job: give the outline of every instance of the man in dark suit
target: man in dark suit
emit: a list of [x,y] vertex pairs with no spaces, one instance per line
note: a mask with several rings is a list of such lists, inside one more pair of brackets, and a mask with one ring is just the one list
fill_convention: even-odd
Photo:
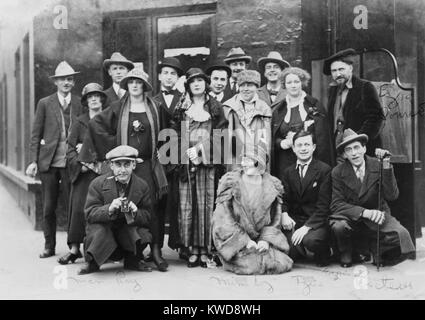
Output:
[[[365,155],[368,138],[366,134],[358,134],[350,129],[346,129],[343,134],[342,141],[337,147],[347,159],[332,170],[332,195],[330,224],[340,256],[341,267],[350,267],[361,250],[368,249],[373,253],[375,263],[379,257],[381,265],[393,265],[407,258],[415,258],[415,248],[408,232],[391,214],[390,209],[386,201],[393,201],[397,199],[399,193],[388,151],[377,148],[375,152],[377,157],[382,159],[381,203],[379,203],[380,160]],[[380,253],[377,252],[377,230],[380,225]]]
[[359,78],[353,75],[353,57],[357,52],[353,49],[347,49],[339,52],[324,60],[323,73],[327,75],[331,75],[333,79],[329,93],[328,106],[328,114],[330,123],[334,137],[334,143],[333,150],[335,154],[334,158],[338,158],[338,164],[344,160],[338,156],[335,146],[339,144],[344,130],[350,128],[356,132],[366,134],[369,138],[367,146],[367,154],[373,156],[376,148],[382,145],[380,134],[385,118],[378,94],[376,89],[371,82]]
[[225,102],[233,96],[230,90],[225,90],[227,86],[232,73],[231,69],[226,65],[220,64],[216,64],[211,66],[206,70],[206,74],[210,77],[210,90],[209,94],[214,98],[221,103]]
[[243,71],[248,69],[248,66],[252,59],[252,57],[247,55],[240,47],[235,48],[231,48],[228,54],[223,60],[231,69],[231,76],[227,85],[224,92],[225,96],[230,96],[229,99],[239,92],[239,88],[237,80],[239,73]]
[[119,84],[122,79],[126,76],[128,72],[134,68],[134,64],[126,58],[119,52],[114,52],[110,59],[105,59],[103,63],[103,67],[108,73],[112,80],[112,85],[107,89],[103,91],[107,95],[107,99],[103,108],[104,109],[110,105],[111,103],[120,99],[127,93],[126,90],[121,88]]
[[[317,265],[322,266],[329,264],[330,250],[329,244],[330,234],[328,224],[329,210],[331,195],[330,166],[320,161],[313,158],[313,153],[316,147],[314,135],[308,131],[298,131],[293,138],[293,150],[297,157],[297,162],[284,170],[283,183],[285,192],[284,201],[282,208],[283,214],[283,219],[282,223],[291,246],[289,254],[294,261],[301,256],[308,256],[310,252],[313,255]],[[296,230],[292,233],[289,231]]]
[[41,181],[43,206],[43,228],[45,240],[45,247],[43,251],[40,255],[40,258],[46,258],[55,255],[56,237],[56,216],[55,212],[58,201],[59,193],[59,186],[61,185],[65,200],[65,208],[68,208],[69,182],[66,159],[67,145],[67,136],[72,124],[82,112],[82,108],[79,97],[70,93],[75,84],[74,75],[80,73],[75,71],[66,61],[62,61],[57,67],[55,71],[55,75],[51,76],[57,88],[57,92],[40,100],[37,105],[32,131],[30,146],[30,155],[32,162],[27,166],[26,175],[33,177],[39,172],[39,176]]
[[143,251],[152,240],[152,236],[149,230],[152,208],[149,187],[145,181],[135,175],[133,171],[136,167],[136,162],[141,162],[136,149],[126,145],[120,145],[106,154],[106,159],[110,161],[110,166],[113,174],[106,174],[96,178],[90,184],[85,207],[85,212],[87,221],[85,243],[85,255],[86,265],[80,270],[78,274],[86,274],[98,271],[101,265],[109,259],[119,260],[124,256],[124,268],[137,271],[152,271],[152,269],[143,262]]
[[259,98],[265,101],[270,107],[275,106],[286,97],[286,92],[284,88],[282,88],[281,75],[284,68],[291,67],[289,63],[283,59],[280,53],[275,51],[271,51],[267,57],[263,57],[258,60],[257,63],[259,70],[263,73],[267,80],[266,84],[259,88],[258,93]]
[[[176,87],[177,82],[184,72],[180,62],[176,57],[168,57],[160,61],[157,67],[158,78],[160,83],[160,92],[153,98],[157,106],[159,118],[160,130],[166,130],[171,128],[175,108],[181,98],[182,94]],[[163,246],[165,230],[165,220],[168,215],[170,221],[169,236],[168,244],[171,248],[175,249],[179,247],[178,231],[178,215],[176,210],[178,203],[175,197],[178,192],[178,186],[173,179],[174,175],[175,164],[170,163],[164,166],[167,177],[168,185],[168,194],[164,196],[158,204],[157,213],[159,228],[159,245],[161,257],[162,257],[161,250]],[[153,261],[152,255],[149,255],[145,261]],[[159,142],[159,150],[162,144]]]

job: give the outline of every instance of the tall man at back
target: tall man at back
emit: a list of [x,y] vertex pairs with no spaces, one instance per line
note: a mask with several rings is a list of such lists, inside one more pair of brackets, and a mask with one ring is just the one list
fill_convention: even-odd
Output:
[[65,61],[60,62],[55,71],[55,75],[51,76],[57,88],[57,92],[40,100],[37,105],[32,131],[30,146],[30,154],[31,162],[28,166],[26,172],[27,176],[35,177],[38,171],[41,182],[43,209],[43,228],[45,240],[45,247],[39,258],[46,258],[55,255],[56,237],[56,215],[55,211],[58,203],[60,184],[65,198],[65,208],[68,208],[69,182],[66,159],[67,144],[66,140],[71,125],[82,112],[82,107],[80,103],[80,98],[70,93],[75,84],[74,75],[79,74]]
[[240,47],[235,48],[231,48],[227,56],[223,60],[230,68],[232,73],[228,84],[225,89],[225,95],[232,97],[239,92],[239,88],[237,80],[239,73],[243,71],[248,69],[248,66],[252,59],[252,57],[247,55]]

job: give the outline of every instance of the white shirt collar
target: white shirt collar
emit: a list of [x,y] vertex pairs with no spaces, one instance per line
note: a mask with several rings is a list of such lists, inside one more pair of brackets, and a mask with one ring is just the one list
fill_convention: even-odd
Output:
[[365,167],[366,161],[363,161],[363,164],[359,167],[357,167],[353,165],[352,166],[355,173],[360,169],[363,175],[365,174]]
[[224,96],[224,92],[220,92],[219,94],[213,93],[215,92],[210,91],[210,96],[214,97],[219,101],[221,101],[222,100]]
[[119,96],[119,92],[120,90],[124,90],[125,92],[125,89],[122,89],[119,84],[113,83],[113,85],[112,85],[114,90],[117,95],[118,96]]
[[62,97],[64,96],[62,95],[58,92],[57,93],[59,101],[62,106],[64,105],[64,101],[68,102],[67,103],[67,105],[69,105],[71,101],[71,95],[69,92],[66,97]]
[[308,168],[311,163],[313,159],[313,156],[307,163],[303,163],[298,160],[296,162],[296,168],[300,167],[298,166],[301,165],[306,165],[306,168]]

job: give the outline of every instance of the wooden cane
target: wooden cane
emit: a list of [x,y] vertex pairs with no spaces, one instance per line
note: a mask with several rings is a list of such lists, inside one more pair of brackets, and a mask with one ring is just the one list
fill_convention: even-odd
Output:
[[[378,210],[381,211],[381,194],[382,178],[383,162],[381,158],[377,158],[379,159],[379,177],[378,196]],[[380,226],[378,223],[377,230],[377,270],[379,273],[380,265]]]

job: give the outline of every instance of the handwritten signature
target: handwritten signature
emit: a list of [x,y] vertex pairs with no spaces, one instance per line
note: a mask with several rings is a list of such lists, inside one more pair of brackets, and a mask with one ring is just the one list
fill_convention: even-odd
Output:
[[213,280],[215,281],[217,285],[221,286],[232,287],[261,287],[265,289],[268,293],[272,293],[274,290],[273,286],[267,281],[266,281],[262,279],[260,280],[258,276],[250,277],[234,277],[226,278],[215,276],[213,276],[209,278],[209,280]]

